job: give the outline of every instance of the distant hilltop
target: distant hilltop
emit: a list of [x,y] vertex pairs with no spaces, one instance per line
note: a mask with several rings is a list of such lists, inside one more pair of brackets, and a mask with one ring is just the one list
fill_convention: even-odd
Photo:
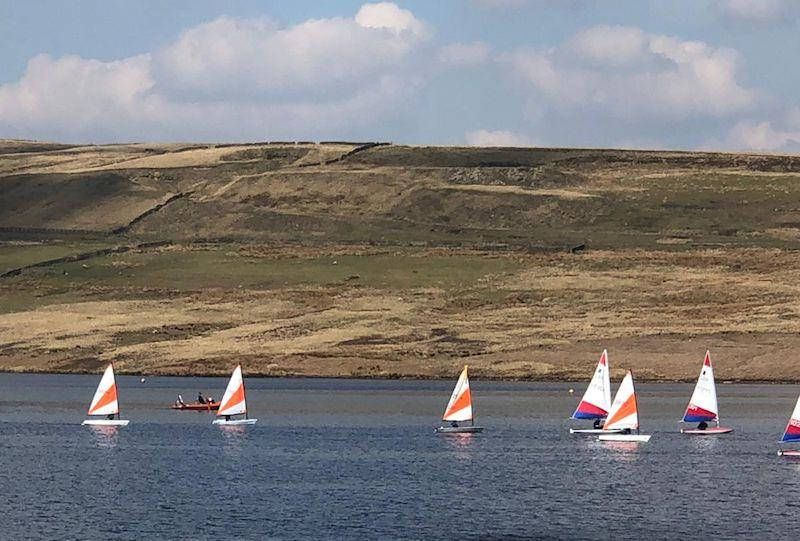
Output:
[[0,235],[65,235],[138,237],[142,239],[201,239],[270,240],[309,243],[342,242],[555,249],[585,245],[591,248],[647,247],[681,245],[796,246],[800,237],[799,190],[795,175],[800,171],[800,156],[697,152],[534,148],[413,147],[377,142],[275,142],[244,144],[134,144],[81,146],[46,142],[1,140],[0,145]]

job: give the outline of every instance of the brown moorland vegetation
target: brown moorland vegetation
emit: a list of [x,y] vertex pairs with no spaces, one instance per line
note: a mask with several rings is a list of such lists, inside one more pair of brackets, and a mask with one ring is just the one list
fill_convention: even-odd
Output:
[[601,350],[608,347],[616,375],[631,367],[645,380],[693,379],[705,349],[711,349],[720,380],[800,380],[800,366],[794,354],[800,328],[800,156],[608,150],[417,147],[340,142],[81,146],[5,140],[0,151],[0,369],[19,371],[94,371],[112,359],[120,372],[156,374],[222,374],[238,361],[246,363],[248,374],[381,377],[451,377],[467,362],[478,377],[560,379],[587,377]]

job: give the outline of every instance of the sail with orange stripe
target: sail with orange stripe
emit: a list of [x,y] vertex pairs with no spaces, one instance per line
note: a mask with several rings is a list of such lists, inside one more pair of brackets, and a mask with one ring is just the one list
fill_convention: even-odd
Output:
[[442,419],[445,421],[473,421],[473,416],[472,405],[468,374],[468,368],[466,364],[457,382],[447,406]]
[[247,413],[245,390],[242,375],[241,365],[237,365],[233,372],[220,404],[220,407],[217,412],[217,416],[227,416],[243,414]]
[[117,396],[117,389],[114,375],[113,366],[109,364],[102,377],[88,410],[88,415],[111,415],[119,413],[119,406]]
[[638,409],[632,373],[628,371],[617,392],[603,428],[604,431],[621,430],[628,429],[635,430],[639,428]]

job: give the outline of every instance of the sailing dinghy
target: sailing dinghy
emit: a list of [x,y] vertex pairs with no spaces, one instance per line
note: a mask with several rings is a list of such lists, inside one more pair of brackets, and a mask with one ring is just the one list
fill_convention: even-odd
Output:
[[81,425],[98,426],[125,426],[129,424],[129,420],[121,420],[120,415],[114,372],[112,364],[109,364],[102,377],[96,391],[88,410],[88,415],[93,416],[103,416],[104,418],[85,419]]
[[[478,433],[483,431],[483,427],[475,426],[468,375],[468,367],[465,365],[453,391],[442,419],[445,422],[450,422],[450,426],[440,426],[434,430],[438,433],[446,434],[469,433]],[[459,422],[469,422],[470,426],[459,426]]]
[[[217,417],[212,424],[232,426],[237,425],[251,425],[256,423],[258,419],[251,419],[247,417],[246,396],[245,389],[242,376],[241,365],[237,365],[233,372],[217,411]],[[242,415],[245,417],[231,418]]]
[[[732,428],[720,427],[719,422],[718,406],[714,375],[709,352],[707,350],[701,372],[681,423],[699,423],[697,429],[681,429],[681,433],[691,435],[719,435],[733,432]],[[708,428],[708,422],[715,422],[716,426]]]
[[[779,444],[791,443],[800,441],[800,397],[798,400],[780,441]],[[781,450],[778,451],[778,456],[782,456],[800,458],[800,450],[794,449]]]
[[604,350],[597,365],[593,376],[584,394],[571,419],[594,420],[594,428],[580,429],[570,428],[570,434],[598,434],[603,433],[602,422],[606,418],[611,405],[611,391],[607,349]]
[[604,426],[602,434],[598,436],[599,440],[604,441],[629,442],[648,442],[652,435],[643,435],[639,433],[638,407],[633,380],[632,372],[628,371],[616,394]]

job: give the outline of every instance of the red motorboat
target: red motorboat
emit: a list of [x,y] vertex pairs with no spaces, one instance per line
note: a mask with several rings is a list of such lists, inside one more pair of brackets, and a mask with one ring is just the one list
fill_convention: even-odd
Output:
[[170,409],[178,410],[199,411],[214,411],[218,410],[220,406],[219,402],[209,402],[205,403],[196,402],[192,403],[177,403],[170,406]]

